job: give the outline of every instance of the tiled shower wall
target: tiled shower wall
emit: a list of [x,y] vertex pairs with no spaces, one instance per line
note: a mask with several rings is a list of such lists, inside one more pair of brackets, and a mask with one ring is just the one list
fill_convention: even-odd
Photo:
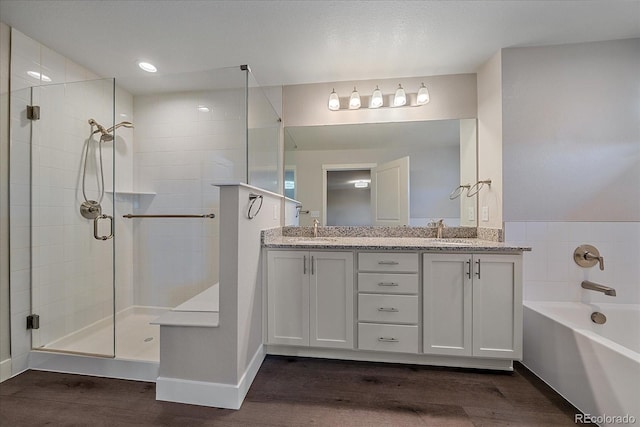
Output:
[[[244,89],[238,89],[137,96],[133,99],[136,122],[135,165],[135,186],[138,190],[158,193],[140,196],[135,214],[192,214],[219,213],[219,190],[211,184],[217,182],[244,182],[246,173],[245,152],[246,125]],[[218,217],[214,219],[134,219],[135,305],[173,307],[218,282],[218,248],[224,251],[224,245],[219,242]],[[198,106],[207,106],[210,111],[202,111]]]
[[[110,313],[112,304],[111,265],[111,244],[94,240],[91,222],[80,217],[78,211],[81,153],[89,132],[88,115],[111,126],[112,84],[98,81],[61,85],[56,84],[98,79],[95,74],[12,28],[11,99],[11,167],[10,171],[11,255],[12,371],[18,372],[26,368],[28,351],[31,347],[31,333],[25,329],[25,317],[33,311],[41,315],[41,328],[34,335],[34,345],[46,344]],[[117,299],[120,306],[132,303],[131,274],[131,245],[120,250],[116,263],[124,266],[118,278],[121,282]],[[41,104],[41,119],[32,128],[25,116],[25,106],[31,103],[29,86],[41,86],[33,90],[33,102]],[[118,90],[118,114],[132,114],[132,96]],[[116,150],[127,176],[131,179],[132,154],[126,155],[126,150]],[[26,71],[35,71],[51,78],[52,82],[42,82],[29,76]],[[105,170],[110,171],[112,160],[109,147],[105,146]],[[105,195],[103,205],[105,213],[111,213],[111,196]],[[117,224],[117,232],[124,236],[128,235],[121,224]],[[131,137],[123,133],[114,143],[124,144],[122,136]],[[87,182],[95,189],[95,178]],[[109,181],[111,172],[104,177]]]
[[[525,253],[523,266],[524,282],[524,299],[542,301],[570,301],[592,303],[604,302],[611,303],[640,303],[640,222],[506,222],[505,227],[505,241],[532,247],[532,252]],[[582,268],[573,261],[573,251],[582,244],[589,244],[595,246],[604,258],[604,271],[600,271],[597,265],[590,268]],[[610,297],[598,292],[582,289],[580,284],[584,279],[615,288],[617,292],[617,297]]]

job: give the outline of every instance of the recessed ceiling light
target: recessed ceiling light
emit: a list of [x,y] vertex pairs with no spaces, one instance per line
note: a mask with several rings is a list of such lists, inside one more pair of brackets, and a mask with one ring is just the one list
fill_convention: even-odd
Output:
[[153,64],[146,62],[139,62],[138,64],[141,69],[147,72],[154,73],[158,70],[157,69]]
[[199,112],[201,112],[205,113],[210,111],[211,110],[207,107],[203,105],[199,105],[197,108]]
[[52,80],[51,78],[45,75],[35,71],[27,71],[27,74],[31,77],[36,78],[34,79],[40,80],[44,82],[51,82]]

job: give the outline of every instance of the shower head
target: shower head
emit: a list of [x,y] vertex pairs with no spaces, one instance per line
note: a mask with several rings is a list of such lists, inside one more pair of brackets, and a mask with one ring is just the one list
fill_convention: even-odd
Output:
[[117,124],[108,129],[106,129],[98,123],[93,119],[89,119],[88,122],[93,128],[94,125],[97,129],[91,133],[92,135],[97,133],[101,133],[100,142],[106,142],[113,141],[114,137],[112,134],[113,131],[118,128],[121,127],[133,128],[134,127],[132,123],[127,121],[124,121]]
[[100,142],[106,142],[113,141],[114,138],[113,135],[112,135],[108,133],[103,133],[100,138]]

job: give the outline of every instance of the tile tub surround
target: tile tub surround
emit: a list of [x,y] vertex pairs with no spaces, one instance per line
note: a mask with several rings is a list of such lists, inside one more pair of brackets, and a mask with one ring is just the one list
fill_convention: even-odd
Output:
[[318,237],[317,239],[301,236],[294,237],[290,236],[271,236],[263,240],[263,246],[267,248],[303,248],[345,250],[418,250],[467,253],[474,252],[497,253],[519,253],[532,250],[529,247],[485,240],[457,238],[453,239],[444,239],[409,237]]

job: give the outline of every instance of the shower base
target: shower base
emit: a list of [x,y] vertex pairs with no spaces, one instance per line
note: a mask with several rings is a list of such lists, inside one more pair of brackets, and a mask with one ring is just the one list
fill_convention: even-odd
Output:
[[106,318],[42,347],[32,350],[29,356],[29,368],[72,373],[149,381],[155,381],[158,375],[159,357],[159,326],[149,324],[170,308],[133,306],[117,313],[115,326],[116,330],[115,357],[113,357],[112,318]]

